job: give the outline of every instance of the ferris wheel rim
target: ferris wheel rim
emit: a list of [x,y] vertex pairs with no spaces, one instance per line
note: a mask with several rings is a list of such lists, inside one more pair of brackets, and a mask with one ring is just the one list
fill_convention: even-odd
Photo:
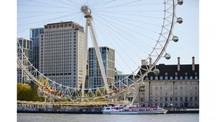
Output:
[[[156,64],[160,59],[164,53],[172,35],[173,28],[175,21],[174,23],[175,17],[175,0],[164,0],[164,4],[165,6],[167,2],[172,1],[173,3],[173,7],[172,20],[171,24],[172,23],[169,33],[169,36],[167,37],[166,42],[162,50],[158,56],[155,60],[154,62],[153,60],[153,64],[148,70],[148,72],[152,72],[151,71],[154,67]],[[42,72],[37,71],[41,76],[42,77],[43,77],[49,81],[57,85],[70,89],[76,91],[77,89],[78,88],[69,87],[65,86],[50,79],[46,76],[41,73]],[[166,19],[165,19],[164,19],[161,31],[162,34],[164,29],[163,27],[165,23]],[[104,88],[104,85],[103,87],[93,88],[92,87],[90,91],[92,90],[96,90],[102,88]],[[149,54],[152,55],[152,53],[156,48],[156,47],[158,44],[158,42],[157,42],[154,48],[153,47],[153,51]],[[134,71],[135,74],[137,70],[138,71],[142,69],[139,67]],[[109,96],[111,95],[101,95],[101,97],[104,97]],[[147,72],[144,74],[142,74],[144,75],[140,77],[144,78],[143,77]],[[89,88],[85,88],[85,90],[89,90]],[[159,40],[162,35],[160,35],[159,39],[157,40]],[[36,69],[34,66],[31,68]],[[152,56],[150,56],[146,59],[148,59]],[[166,11],[163,12],[166,14]],[[119,83],[122,81],[118,81]],[[113,84],[108,85],[110,86]],[[30,60],[29,63],[31,63]],[[164,17],[165,18],[165,14]],[[131,84],[130,86],[132,86]]]

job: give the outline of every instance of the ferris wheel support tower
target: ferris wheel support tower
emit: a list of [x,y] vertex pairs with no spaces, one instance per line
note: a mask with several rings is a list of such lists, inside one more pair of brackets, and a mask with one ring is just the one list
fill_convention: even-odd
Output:
[[[85,51],[84,68],[84,76],[86,76],[86,71],[87,59],[88,49],[87,51],[88,45],[88,30],[89,28],[90,32],[92,39],[91,39],[96,52],[96,54],[99,66],[101,72],[102,78],[104,82],[105,88],[108,94],[110,93],[107,81],[107,76],[106,78],[105,70],[102,59],[101,55],[97,42],[94,29],[92,23],[93,19],[91,13],[91,9],[87,6],[85,5],[81,7],[81,11],[83,12],[85,16],[84,16],[86,19],[86,25],[85,32],[86,30],[85,45]],[[84,97],[85,82],[86,80],[84,77],[82,84],[82,97]]]

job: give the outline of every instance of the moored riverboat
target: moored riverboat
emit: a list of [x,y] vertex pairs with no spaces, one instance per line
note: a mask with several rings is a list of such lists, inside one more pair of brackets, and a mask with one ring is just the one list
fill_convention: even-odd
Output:
[[131,107],[115,106],[108,106],[104,107],[102,111],[104,115],[105,114],[166,114],[168,110],[161,108],[159,106],[143,107]]

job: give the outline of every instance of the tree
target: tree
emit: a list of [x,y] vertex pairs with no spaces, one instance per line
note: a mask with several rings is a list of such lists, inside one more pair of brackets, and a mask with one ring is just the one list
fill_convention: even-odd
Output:
[[34,84],[32,90],[32,101],[43,101],[43,98],[38,95],[38,87],[40,87],[36,84]]
[[25,84],[19,83],[17,85],[17,100],[21,100],[32,101],[43,101],[43,98],[38,96],[38,86],[37,84],[33,84],[32,88],[29,84]]
[[17,86],[17,100],[24,100],[28,101],[32,100],[32,90],[31,86],[27,85],[29,84],[24,84],[18,83]]

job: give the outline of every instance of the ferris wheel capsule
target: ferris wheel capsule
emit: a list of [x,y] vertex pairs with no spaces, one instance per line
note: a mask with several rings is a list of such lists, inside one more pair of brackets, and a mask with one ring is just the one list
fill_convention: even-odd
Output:
[[153,72],[155,75],[159,75],[160,73],[159,69],[154,68],[156,69],[153,70]]
[[168,60],[171,58],[171,55],[167,53],[166,53],[164,57]]
[[183,20],[181,17],[178,17],[177,19],[177,23],[182,24]]
[[178,42],[179,40],[180,39],[176,36],[173,36],[172,40],[175,42]]
[[176,2],[180,5],[182,5],[183,4],[183,0],[179,0]]

